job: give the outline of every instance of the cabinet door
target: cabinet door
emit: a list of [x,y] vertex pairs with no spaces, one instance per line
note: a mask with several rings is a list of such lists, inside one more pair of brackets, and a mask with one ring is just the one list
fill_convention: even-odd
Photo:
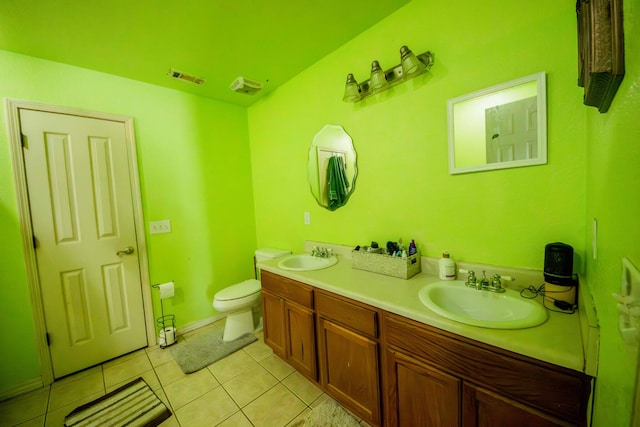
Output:
[[457,378],[447,374],[400,352],[393,350],[387,350],[387,359],[388,389],[387,401],[388,405],[387,422],[388,426],[395,426],[448,427],[460,426],[461,381]]
[[463,383],[463,407],[462,411],[463,417],[462,427],[484,427],[507,426],[530,427],[546,427],[569,426],[575,425],[554,418],[521,404],[472,384]]
[[321,317],[318,322],[319,328],[319,345],[321,360],[322,384],[325,390],[342,402],[366,421],[376,425],[380,423],[379,359],[377,342],[338,325]]
[[287,302],[285,306],[287,322],[287,329],[289,333],[289,339],[286,358],[289,363],[301,373],[314,381],[317,381],[316,356],[316,345],[314,315],[313,311],[304,308]]
[[273,349],[274,353],[286,359],[286,350],[285,303],[283,299],[264,290],[262,292],[263,324],[264,342]]
[[413,355],[431,366],[436,366],[444,372],[478,385],[501,396],[507,396],[512,401],[517,401],[529,408],[535,408],[544,414],[580,425],[587,425],[587,412],[591,378],[582,373],[543,362],[437,329],[431,326],[388,313],[383,318],[383,330],[386,343],[394,348],[401,349],[403,353]]

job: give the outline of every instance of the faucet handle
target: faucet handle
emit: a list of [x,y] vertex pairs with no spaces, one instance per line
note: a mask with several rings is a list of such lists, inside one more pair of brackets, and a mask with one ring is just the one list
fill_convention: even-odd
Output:
[[470,270],[463,269],[459,269],[459,272],[465,274],[463,273],[468,273],[467,281],[465,282],[465,286],[477,288],[477,279],[474,271]]
[[487,289],[491,291],[500,293],[505,292],[505,288],[503,288],[501,281],[501,276],[498,274],[494,274],[493,279],[490,286],[487,283]]
[[501,287],[502,286],[501,279],[500,281],[501,277],[499,274],[494,274],[492,282],[492,285],[497,288]]

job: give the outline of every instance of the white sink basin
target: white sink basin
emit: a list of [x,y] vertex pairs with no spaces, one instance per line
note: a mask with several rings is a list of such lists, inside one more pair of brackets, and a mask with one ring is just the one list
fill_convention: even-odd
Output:
[[278,263],[278,267],[285,270],[300,271],[318,270],[330,267],[336,264],[338,260],[335,256],[332,256],[327,258],[323,258],[306,254],[289,255]]
[[465,286],[464,281],[443,281],[428,285],[419,291],[419,299],[427,308],[444,317],[462,323],[475,326],[498,329],[519,329],[537,326],[545,322],[548,315],[546,309],[539,303],[533,300],[523,298],[517,291],[508,289],[503,293],[497,293],[484,290],[479,290]]

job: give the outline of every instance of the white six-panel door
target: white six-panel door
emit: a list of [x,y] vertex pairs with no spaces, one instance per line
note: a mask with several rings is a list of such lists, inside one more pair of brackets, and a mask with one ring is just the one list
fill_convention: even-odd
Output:
[[485,113],[486,145],[486,163],[497,163],[509,161],[534,159],[538,156],[537,97],[528,98],[487,109]]
[[31,110],[20,109],[20,125],[23,136],[25,166],[38,271],[54,376],[57,378],[146,346],[147,342],[131,188],[124,126],[121,122]]

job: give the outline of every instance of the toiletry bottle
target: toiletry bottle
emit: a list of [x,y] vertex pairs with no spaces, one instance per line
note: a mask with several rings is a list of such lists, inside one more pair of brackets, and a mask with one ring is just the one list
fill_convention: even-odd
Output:
[[442,280],[456,280],[456,266],[454,261],[450,257],[449,252],[444,252],[441,259],[439,261],[439,278]]
[[413,255],[417,253],[417,249],[414,241],[413,239],[409,245],[409,249],[408,254],[409,256]]

